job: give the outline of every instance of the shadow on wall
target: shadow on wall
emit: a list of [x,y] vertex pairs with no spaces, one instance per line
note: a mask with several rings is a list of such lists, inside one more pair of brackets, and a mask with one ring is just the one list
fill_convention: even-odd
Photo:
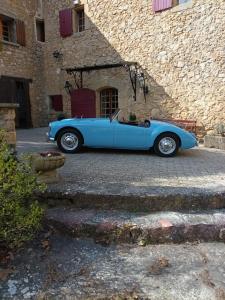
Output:
[[[50,41],[47,46],[51,54],[53,49],[57,49],[63,53],[63,58],[62,65],[64,69],[69,68],[89,66],[124,63],[132,61],[137,63],[144,75],[149,91],[145,98],[139,83],[137,83],[137,97],[135,102],[133,98],[134,93],[128,72],[122,68],[95,71],[83,73],[83,87],[93,89],[97,91],[106,86],[118,88],[120,96],[127,106],[127,110],[136,113],[137,117],[144,118],[150,116],[154,118],[182,118],[179,99],[174,99],[166,92],[164,87],[159,84],[154,78],[154,74],[150,73],[149,62],[143,62],[143,60],[138,58],[141,54],[135,55],[135,53],[143,49],[131,49],[127,48],[127,52],[120,53],[115,49],[120,49],[121,43],[121,30],[119,29],[112,33],[114,28],[110,29],[104,25],[105,32],[98,30],[103,27],[96,21],[95,25],[87,15],[85,15],[86,30],[77,33],[73,24],[73,29],[67,37],[61,38],[61,49],[58,48],[60,44],[57,36],[49,36],[47,31],[47,37]],[[182,103],[182,111],[185,111],[186,116],[191,115],[187,104]],[[75,87],[73,76],[66,76]],[[52,14],[55,11],[46,9]],[[63,8],[60,6],[59,11]],[[50,81],[48,84],[51,85]]]

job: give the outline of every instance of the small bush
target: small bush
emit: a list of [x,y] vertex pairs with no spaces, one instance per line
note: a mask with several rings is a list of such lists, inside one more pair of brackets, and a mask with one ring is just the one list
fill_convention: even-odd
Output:
[[34,191],[39,191],[44,189],[43,185],[38,184],[36,177],[33,173],[31,168],[28,162],[24,162],[18,161],[16,157],[11,152],[4,140],[4,135],[2,131],[0,131],[0,241],[1,245],[12,248],[14,247],[18,247],[24,242],[31,239],[36,231],[40,228],[41,221],[43,214],[43,210],[33,198]]
[[129,121],[134,122],[138,119],[137,118],[135,114],[134,113],[130,113],[129,117]]

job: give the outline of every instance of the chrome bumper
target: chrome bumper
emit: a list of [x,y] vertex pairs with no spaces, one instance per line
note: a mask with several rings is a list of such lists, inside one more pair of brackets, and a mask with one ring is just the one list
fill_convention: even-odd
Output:
[[47,132],[46,135],[46,141],[49,142],[51,141],[52,142],[56,141],[53,139],[55,138],[50,137],[49,132]]

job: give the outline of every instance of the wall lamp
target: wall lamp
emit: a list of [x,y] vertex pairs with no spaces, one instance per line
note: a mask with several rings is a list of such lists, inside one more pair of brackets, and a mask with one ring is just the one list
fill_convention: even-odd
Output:
[[146,86],[146,81],[144,73],[143,72],[139,74],[138,75],[138,79],[140,87],[143,89],[144,96],[145,95],[149,93],[149,89],[147,85]]
[[63,56],[63,55],[60,51],[56,50],[52,53],[52,54],[55,59],[60,60]]
[[70,95],[71,95],[72,91],[73,91],[73,87],[71,83],[68,81],[66,81],[65,84],[64,89],[65,89],[67,94]]

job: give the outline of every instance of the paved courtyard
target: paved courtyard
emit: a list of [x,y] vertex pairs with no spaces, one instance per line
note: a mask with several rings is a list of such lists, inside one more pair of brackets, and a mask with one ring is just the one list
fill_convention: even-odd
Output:
[[[66,165],[60,171],[62,178],[61,184],[52,187],[69,193],[73,191],[98,194],[123,195],[137,195],[142,196],[164,193],[170,194],[179,193],[206,193],[225,192],[225,152],[214,149],[207,149],[203,147],[199,147],[191,150],[180,152],[178,156],[173,158],[162,158],[147,152],[125,151],[94,149],[84,149],[80,154],[67,155]],[[17,130],[17,149],[19,153],[52,150],[57,150],[57,145],[46,142],[46,136],[47,128],[37,128],[39,129]]]

